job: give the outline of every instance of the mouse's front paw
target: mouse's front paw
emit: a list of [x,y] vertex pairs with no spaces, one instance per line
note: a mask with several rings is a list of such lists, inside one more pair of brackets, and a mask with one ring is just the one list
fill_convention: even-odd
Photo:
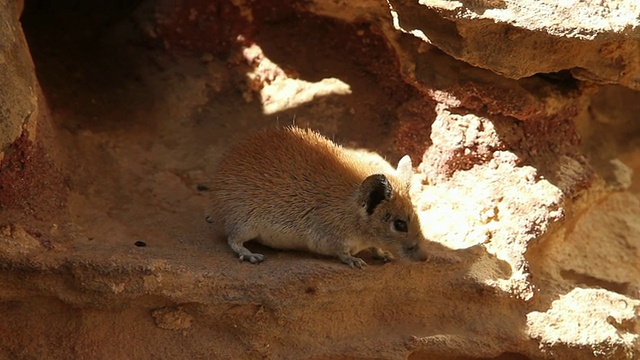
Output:
[[368,265],[367,264],[363,259],[357,257],[349,256],[345,256],[340,258],[344,263],[348,265],[352,268],[361,268]]
[[383,249],[377,248],[373,248],[373,253],[372,258],[386,263],[394,259],[394,257],[390,252],[382,250]]
[[255,253],[250,253],[252,254],[244,255],[240,255],[239,258],[240,261],[247,261],[253,264],[261,263],[264,259],[264,255]]

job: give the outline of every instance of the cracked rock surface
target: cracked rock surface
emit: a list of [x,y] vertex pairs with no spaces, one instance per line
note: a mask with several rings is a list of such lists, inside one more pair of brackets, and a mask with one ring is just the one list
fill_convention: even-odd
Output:
[[[0,181],[0,358],[150,359],[154,358],[287,359],[635,359],[640,357],[640,180],[640,136],[636,23],[640,9],[633,1],[437,1],[281,2],[145,0],[125,4],[64,1],[24,3],[0,3],[0,66],[0,82]],[[429,244],[429,262],[417,264],[394,261],[383,264],[363,255],[371,265],[356,271],[333,259],[300,252],[279,251],[249,244],[267,258],[261,265],[241,264],[223,240],[215,239],[208,223],[210,177],[225,150],[255,129],[292,124],[314,128],[367,160],[395,162],[408,153],[417,167],[411,188]]]
[[547,0],[537,1],[515,0],[481,1],[423,1],[389,0],[397,28],[436,46],[448,54],[478,67],[491,70],[506,77],[518,79],[541,73],[569,71],[575,78],[601,84],[618,84],[638,90],[640,86],[640,63],[637,57],[640,35],[640,5],[632,0],[583,1],[557,1]]

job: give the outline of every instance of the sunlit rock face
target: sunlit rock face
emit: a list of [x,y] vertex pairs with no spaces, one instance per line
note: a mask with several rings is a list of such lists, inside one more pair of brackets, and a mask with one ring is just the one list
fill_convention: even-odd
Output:
[[[640,291],[640,184],[635,173],[640,167],[637,24],[640,7],[635,1],[259,1],[151,0],[132,2],[57,1],[31,1],[24,4],[0,3],[0,301],[0,325],[8,328],[0,339],[0,358],[117,358],[502,359],[638,358]],[[410,187],[430,255],[427,263],[379,262],[363,253],[370,266],[358,272],[330,258],[261,248],[267,259],[261,265],[241,264],[205,220],[212,205],[207,193],[217,185],[209,180],[224,152],[256,129],[290,125],[314,128],[366,161],[387,165],[409,153],[416,168]]]

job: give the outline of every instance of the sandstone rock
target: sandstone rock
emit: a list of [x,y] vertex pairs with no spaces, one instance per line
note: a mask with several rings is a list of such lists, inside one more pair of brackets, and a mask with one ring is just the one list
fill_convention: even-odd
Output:
[[[534,311],[527,315],[527,331],[534,338],[540,339],[543,351],[554,357],[583,356],[618,358],[632,358],[637,355],[638,338],[634,332],[638,325],[637,310],[640,306],[640,301],[631,299],[605,290],[575,288],[552,302],[551,307],[545,312]],[[567,345],[575,350],[570,351],[563,349],[560,345]],[[579,327],[581,331],[574,331]]]
[[333,94],[340,95],[347,95],[351,93],[350,86],[337,78],[326,78],[314,83],[290,77],[280,68],[264,55],[259,46],[253,44],[243,48],[243,56],[252,70],[247,73],[248,91],[244,93],[246,101],[251,101],[253,92],[258,93],[265,114],[272,114],[300,106],[317,98]]
[[3,1],[0,5],[0,11],[3,15],[3,20],[0,24],[0,71],[3,75],[0,80],[0,154],[4,154],[8,146],[14,142],[24,130],[28,122],[34,115],[37,109],[36,88],[36,79],[33,64],[29,54],[29,50],[22,32],[19,20],[18,3],[21,7],[22,2]]
[[156,310],[152,312],[152,315],[155,320],[156,324],[159,328],[171,330],[181,330],[188,329],[191,325],[193,321],[193,317],[186,312],[181,307],[173,308],[169,308],[165,307]]
[[[560,282],[564,280],[584,286],[595,286],[632,297],[638,295],[633,293],[640,284],[635,274],[640,268],[640,226],[636,220],[640,212],[640,201],[637,195],[627,192],[619,192],[610,195],[597,206],[591,208],[579,216],[572,228],[560,230],[552,241],[541,243],[534,251],[535,271],[542,272],[541,276],[555,279]],[[615,261],[616,265],[611,267],[611,261]]]
[[[62,179],[56,167],[60,150],[53,143],[53,131],[44,98],[37,80],[34,67],[19,19],[22,10],[23,2],[0,2],[0,73],[4,74],[0,78],[0,209],[4,216],[0,220],[0,227],[25,218],[33,218],[40,210],[55,208],[62,212],[65,206],[64,191],[60,185]],[[38,225],[32,232],[46,232],[51,224]]]
[[[507,25],[509,12],[523,15],[530,5],[515,1],[431,2],[427,4],[391,1],[401,26],[416,20],[433,44],[394,30],[392,14],[384,1],[286,3],[231,1],[147,1],[121,22],[99,22],[96,28],[79,26],[91,41],[77,45],[74,30],[32,46],[53,46],[58,52],[37,51],[42,79],[58,76],[64,81],[43,81],[48,98],[57,101],[53,114],[61,141],[41,142],[47,120],[31,123],[38,133],[24,133],[3,161],[0,179],[13,186],[0,194],[12,210],[0,212],[0,333],[0,358],[290,358],[431,359],[435,358],[560,359],[595,356],[617,359],[637,358],[639,292],[637,180],[632,172],[640,169],[633,115],[635,93],[617,86],[599,88],[574,79],[580,71],[563,66],[584,62],[592,80],[616,82],[605,60],[576,56],[598,52],[606,31],[621,32],[615,20],[592,39],[583,27],[580,44],[561,28],[547,24],[533,30],[524,21]],[[374,263],[366,270],[356,272],[330,259],[302,253],[262,249],[268,260],[259,266],[239,263],[222,239],[213,239],[202,214],[207,205],[208,176],[220,155],[242,132],[289,122],[320,129],[344,145],[367,149],[348,150],[372,163],[408,152],[419,167],[413,184],[429,244],[430,260],[424,264]],[[60,176],[45,159],[57,149],[73,165]],[[477,39],[486,34],[516,38],[493,45]],[[517,79],[546,69],[567,69],[571,72]],[[579,2],[575,6],[598,18],[594,2]],[[559,37],[571,45],[565,53],[550,51]],[[548,12],[564,5],[542,0],[539,10]],[[517,47],[542,39],[547,46],[529,50]],[[64,11],[64,24],[87,19]],[[629,87],[633,76],[616,81]],[[501,58],[486,54],[498,47]],[[49,113],[41,102],[38,116]],[[502,19],[497,25],[482,16]],[[636,21],[619,16],[620,24]],[[307,10],[333,18],[311,16]]]
[[581,1],[559,2],[549,0],[532,2],[511,0],[497,1],[450,1],[418,2],[402,0],[389,0],[396,28],[412,34],[427,42],[436,46],[448,54],[475,66],[491,70],[508,78],[520,79],[540,73],[556,73],[567,69],[577,78],[601,84],[618,84],[640,90],[640,64],[637,60],[640,34],[638,30],[640,8],[635,1]]

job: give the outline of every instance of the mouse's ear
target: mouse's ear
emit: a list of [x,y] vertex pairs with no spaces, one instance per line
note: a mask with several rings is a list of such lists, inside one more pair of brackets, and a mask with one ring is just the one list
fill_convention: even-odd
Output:
[[413,174],[412,162],[410,156],[406,155],[399,160],[397,167],[396,172],[399,179],[401,181],[409,187],[411,182],[411,178]]
[[366,210],[367,214],[372,214],[375,209],[381,202],[390,198],[392,193],[392,187],[385,175],[381,174],[374,174],[366,178],[358,188],[358,201]]

